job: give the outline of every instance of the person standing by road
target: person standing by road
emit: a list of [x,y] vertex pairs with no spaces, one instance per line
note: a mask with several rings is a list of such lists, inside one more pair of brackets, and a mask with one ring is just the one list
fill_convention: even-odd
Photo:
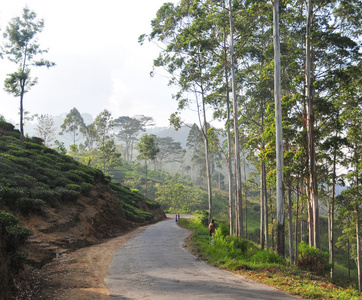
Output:
[[212,219],[208,227],[209,233],[209,243],[210,245],[213,237],[213,234],[215,234],[215,224],[213,219]]

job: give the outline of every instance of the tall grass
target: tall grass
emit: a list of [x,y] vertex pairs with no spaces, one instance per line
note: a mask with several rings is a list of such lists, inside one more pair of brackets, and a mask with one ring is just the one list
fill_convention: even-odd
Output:
[[[228,230],[225,230],[226,224],[216,222],[217,228],[214,236],[210,242],[207,228],[203,222],[203,216],[199,216],[191,219],[180,219],[180,225],[192,230],[193,233],[187,243],[187,247],[196,255],[201,259],[211,264],[249,277],[253,279],[276,287],[289,293],[300,296],[307,299],[327,299],[352,300],[362,299],[362,294],[352,287],[347,287],[339,286],[331,282],[324,276],[320,276],[313,272],[297,269],[297,267],[291,265],[283,258],[272,251],[265,250],[261,251],[259,246],[250,241],[237,237],[232,237],[228,236]],[[318,251],[311,249],[304,245],[305,249],[304,253],[322,255]]]

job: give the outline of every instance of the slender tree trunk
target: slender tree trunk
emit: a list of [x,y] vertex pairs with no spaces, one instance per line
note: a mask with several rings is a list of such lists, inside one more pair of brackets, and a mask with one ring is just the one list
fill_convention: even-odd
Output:
[[243,236],[243,223],[242,206],[241,183],[241,178],[240,155],[239,135],[238,114],[238,109],[236,93],[236,77],[235,72],[234,49],[234,43],[233,39],[234,39],[233,35],[234,31],[233,23],[232,6],[232,2],[233,1],[229,0],[229,9],[230,31],[230,41],[231,63],[232,83],[233,105],[234,136],[235,140],[234,144],[235,148],[235,160],[236,170],[235,174],[236,186],[236,202],[238,206],[238,213],[237,218],[238,222],[237,227],[238,229],[237,236]]
[[270,248],[269,247],[269,241],[268,224],[269,226],[268,219],[268,195],[267,191],[266,172],[266,167],[264,162],[263,166],[264,180],[264,191],[263,196],[264,214],[264,227],[265,245],[266,249]]
[[[208,195],[209,213],[209,221],[210,223],[213,215],[212,206],[212,195],[211,176],[210,168],[209,153],[209,147],[208,140],[209,139],[205,138],[205,145],[206,163],[207,180],[208,184]],[[207,125],[208,124],[205,124],[205,128]]]
[[362,288],[361,265],[361,249],[359,232],[360,232],[359,212],[358,204],[355,206],[356,216],[356,235],[357,253],[357,262],[358,280],[358,287],[360,293]]
[[288,219],[289,247],[289,255],[290,263],[293,264],[294,264],[294,254],[293,236],[293,221],[292,202],[292,190],[291,185],[292,183],[290,179],[289,178],[288,197]]
[[[271,233],[271,246],[273,250],[274,251],[275,251],[274,236],[274,226],[272,226]],[[274,221],[273,216],[273,208],[272,201],[270,201],[270,213],[271,219],[271,223],[272,225]],[[270,193],[271,195],[271,190]]]
[[298,227],[299,209],[299,181],[297,181],[296,194],[296,211],[295,228],[295,255],[294,253],[295,262],[297,262],[298,258]]
[[145,160],[145,172],[146,170],[145,175],[145,192],[144,197],[146,200],[147,196],[147,183],[148,171],[147,160]]
[[[360,293],[362,290],[362,276],[361,271],[362,273],[361,266],[361,252],[360,235],[359,237],[360,229],[360,224],[359,207],[360,203],[356,202],[355,206],[356,218],[356,249],[357,261],[358,281],[358,288]],[[357,157],[356,166],[356,172],[357,176],[356,177],[356,186],[359,187],[359,162]]]
[[264,225],[265,220],[264,219],[264,197],[265,189],[264,184],[265,186],[264,175],[264,169],[265,162],[263,161],[261,162],[260,179],[260,191],[261,189],[260,198],[260,240],[261,250],[264,250],[265,244]]
[[285,252],[285,244],[284,221],[284,209],[283,176],[284,169],[283,164],[283,148],[282,125],[281,96],[281,75],[280,52],[279,20],[279,0],[274,0],[273,5],[273,29],[274,51],[274,88],[275,110],[276,134],[276,149],[277,171],[276,195],[277,199],[277,240],[276,247],[277,253],[284,258]]
[[25,90],[25,82],[23,83],[21,83],[21,87],[20,102],[20,143],[22,147],[24,144],[24,116],[23,101]]
[[313,93],[312,70],[311,38],[313,15],[313,4],[312,0],[308,0],[308,8],[306,32],[306,87],[307,109],[307,125],[309,157],[309,178],[310,200],[312,211],[311,225],[313,229],[313,237],[310,238],[310,247],[315,246],[320,249],[319,217],[318,190],[316,173],[315,150],[314,142],[315,138],[314,133],[314,115],[313,111],[314,105]]
[[[330,262],[332,265],[330,273],[330,276],[331,280],[334,280],[334,213],[335,207],[334,209],[335,203],[335,196],[336,190],[335,192],[336,184],[336,168],[337,152],[336,145],[334,145],[333,162],[333,169],[332,190],[332,196],[330,206],[330,221],[329,242],[329,250]],[[336,135],[338,134],[336,129]]]
[[226,126],[227,134],[227,143],[228,151],[227,155],[228,175],[228,181],[229,203],[229,214],[230,236],[234,235],[234,213],[233,200],[232,165],[232,161],[231,157],[232,151],[231,138],[230,125],[231,127],[230,112],[230,106],[229,87],[228,62],[226,42],[226,33],[224,27],[224,31],[223,40],[224,44],[225,74],[226,97],[227,117],[227,122]]
[[348,278],[349,282],[351,281],[351,277],[350,270],[351,272],[350,259],[350,242],[348,238],[347,247],[347,251],[348,267]]
[[[210,151],[208,138],[207,133],[208,128],[206,114],[205,100],[204,95],[204,91],[202,79],[201,80],[201,85],[200,83],[201,88],[202,112],[204,126],[203,127],[204,144],[205,148],[206,171],[207,175],[208,193],[209,217],[209,223],[210,223],[213,217],[212,202],[212,187],[211,176],[210,155]],[[201,70],[200,73],[201,75]]]
[[245,186],[244,190],[245,202],[245,239],[249,238],[248,237],[247,235],[248,231],[248,226],[247,222],[248,218],[247,211],[248,211],[247,206],[248,202],[247,197],[247,186],[246,179],[247,181],[246,174],[246,158],[244,155],[244,178]]

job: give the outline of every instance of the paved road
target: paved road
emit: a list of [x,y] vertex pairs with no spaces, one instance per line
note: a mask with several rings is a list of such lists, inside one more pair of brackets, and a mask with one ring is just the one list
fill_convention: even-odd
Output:
[[200,299],[266,299],[270,300],[297,299],[267,286],[254,283],[241,277],[208,265],[200,261],[183,247],[184,239],[189,235],[188,231],[179,227],[174,220],[168,220],[150,226],[135,236],[117,251],[111,263],[105,283],[110,292],[109,299]]

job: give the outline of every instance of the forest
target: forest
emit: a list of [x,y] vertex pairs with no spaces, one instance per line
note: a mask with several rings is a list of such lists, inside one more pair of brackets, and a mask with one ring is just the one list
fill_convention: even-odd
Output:
[[[161,70],[169,75],[169,84],[179,88],[173,100],[178,102],[178,110],[170,116],[170,122],[177,131],[187,126],[182,122],[182,111],[196,106],[195,123],[190,125],[186,149],[171,138],[144,133],[147,127],[154,126],[152,118],[145,116],[128,116],[114,117],[107,109],[100,113],[91,124],[86,124],[76,107],[67,114],[60,129],[55,127],[53,117],[48,115],[36,116],[38,124],[37,132],[45,144],[69,155],[87,165],[94,166],[116,178],[129,166],[126,176],[122,177],[123,183],[141,190],[145,196],[154,198],[170,211],[208,209],[208,218],[218,217],[221,210],[227,216],[230,236],[247,237],[248,199],[258,200],[260,249],[272,249],[294,265],[298,257],[298,244],[303,240],[311,247],[328,251],[331,266],[330,277],[335,278],[337,254],[350,269],[349,261],[354,260],[357,271],[357,281],[360,292],[362,287],[361,267],[362,175],[361,21],[362,7],[359,0],[343,1],[309,0],[305,1],[181,0],[178,4],[166,3],[161,6],[151,23],[152,31],[139,36],[139,44],[150,42],[157,43],[161,49],[158,57],[154,58],[153,77]],[[19,71],[9,75],[4,89],[20,98],[20,132],[24,138],[24,111],[21,98],[36,81],[29,80],[29,68],[40,66],[52,67],[54,63],[43,60],[24,63],[24,53],[31,53],[26,59],[33,60],[36,54],[42,54],[38,45],[28,52],[14,46],[17,36],[12,34],[16,26],[7,29],[4,37],[9,40],[2,49],[2,56],[7,56],[20,67]],[[157,180],[150,169],[157,170],[182,170],[174,176],[162,174]],[[63,142],[54,139],[57,133],[68,137],[71,141],[69,151]],[[215,118],[225,125],[221,129],[210,125]],[[33,22],[33,17],[28,10],[28,21]],[[38,23],[34,31],[39,32],[42,24]]]

